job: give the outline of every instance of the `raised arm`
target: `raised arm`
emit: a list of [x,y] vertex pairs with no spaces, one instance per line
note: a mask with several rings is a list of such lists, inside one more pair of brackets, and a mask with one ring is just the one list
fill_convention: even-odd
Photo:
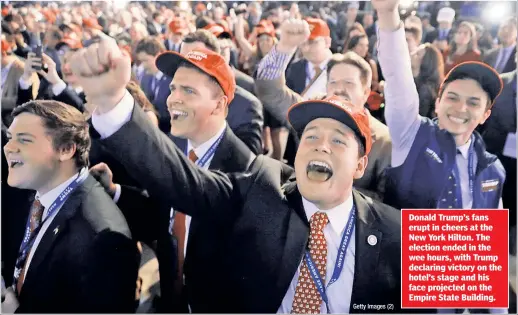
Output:
[[152,124],[130,94],[126,91],[125,87],[130,78],[131,69],[129,56],[120,50],[114,40],[101,33],[99,42],[90,46],[84,51],[77,52],[71,59],[72,70],[84,90],[89,102],[97,106],[92,115],[92,123],[106,147],[111,153],[117,159],[138,178],[140,183],[154,198],[158,198],[176,209],[194,217],[201,216],[213,218],[217,220],[227,218],[232,212],[231,202],[234,186],[228,176],[203,170],[190,162],[168,137]]
[[244,23],[246,22],[244,19],[243,15],[238,15],[237,20],[236,26],[234,31],[236,39],[242,52],[246,57],[250,57],[254,56],[257,52],[257,47],[252,45],[247,39],[245,36],[244,27]]
[[257,74],[255,81],[256,94],[263,104],[263,105],[278,121],[284,121],[290,106],[295,103],[302,101],[302,97],[298,94],[286,86],[285,71],[288,64],[292,56],[295,52],[298,46],[308,39],[310,32],[307,22],[300,20],[290,20],[283,23],[281,27],[281,37],[279,42],[261,61],[258,66]]
[[400,19],[398,10],[399,0],[372,0],[373,7],[377,10],[379,27],[378,48],[378,58],[385,80],[384,92],[386,105],[385,112],[385,117],[392,140],[392,168],[401,165],[406,158],[419,129],[421,119],[419,115],[419,99],[411,68],[411,62],[402,21]]

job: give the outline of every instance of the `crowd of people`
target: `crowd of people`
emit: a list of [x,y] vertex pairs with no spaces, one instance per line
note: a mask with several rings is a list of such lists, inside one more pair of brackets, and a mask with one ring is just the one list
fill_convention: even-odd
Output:
[[[277,313],[359,313],[353,304],[394,305],[376,311],[438,313],[436,309],[401,309],[401,208],[509,209],[509,255],[516,257],[516,220],[517,12],[507,12],[496,28],[485,23],[473,3],[417,2],[408,7],[397,0],[373,0],[369,2],[94,2],[26,2],[2,4],[1,62],[2,78],[2,311],[26,313],[56,312]],[[516,292],[510,275],[510,309],[487,308],[490,313],[516,312]],[[440,313],[458,313],[464,310],[442,309]]]

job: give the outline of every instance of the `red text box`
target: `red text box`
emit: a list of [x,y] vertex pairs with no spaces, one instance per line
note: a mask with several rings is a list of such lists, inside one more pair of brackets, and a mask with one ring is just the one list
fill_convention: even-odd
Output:
[[508,249],[509,236],[508,231],[508,210],[426,209],[402,209],[402,308],[508,308],[509,296]]

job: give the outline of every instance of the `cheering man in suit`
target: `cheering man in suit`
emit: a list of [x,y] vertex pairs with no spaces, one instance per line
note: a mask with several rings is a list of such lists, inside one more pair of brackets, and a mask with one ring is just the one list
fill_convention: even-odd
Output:
[[125,219],[113,202],[87,170],[90,142],[87,123],[81,113],[72,107],[56,101],[31,101],[16,108],[13,112],[14,120],[7,132],[8,140],[4,147],[9,169],[8,185],[18,188],[36,190],[36,196],[30,212],[15,269],[13,290],[17,296],[19,306],[16,311],[24,313],[65,313],[134,312],[135,285],[139,261],[136,245],[132,240]]
[[[240,86],[236,78],[236,85],[234,93],[234,99],[228,104],[228,114],[226,118],[228,124],[237,137],[247,145],[253,153],[258,154],[262,152],[263,108],[259,99]],[[218,40],[215,35],[206,30],[198,30],[185,36],[181,52],[184,55],[194,49],[201,48],[208,49],[220,54],[221,50]],[[238,73],[231,67],[234,75]]]
[[[389,304],[384,312],[400,312],[400,256],[392,254],[400,251],[400,216],[397,210],[376,202],[353,189],[352,182],[363,175],[372,141],[367,116],[362,112],[352,112],[350,104],[335,96],[323,101],[309,101],[296,104],[289,113],[289,121],[302,137],[295,163],[295,171],[280,162],[264,156],[257,156],[248,171],[240,174],[228,174],[207,171],[193,164],[178,147],[148,122],[142,111],[127,95],[125,87],[131,71],[129,57],[119,49],[113,39],[103,35],[101,40],[73,57],[72,67],[85,89],[86,96],[98,107],[92,116],[93,124],[111,153],[130,169],[150,193],[197,220],[205,221],[217,227],[219,232],[203,236],[219,240],[230,233],[224,242],[222,268],[214,268],[214,261],[207,261],[198,269],[185,270],[187,280],[193,277],[205,282],[203,275],[209,272],[217,274],[219,289],[211,292],[221,309],[214,307],[213,312],[275,312],[318,313],[327,311],[343,313],[362,312],[354,304]],[[173,93],[191,95],[198,93],[181,78],[191,71],[208,72],[205,65],[222,62],[219,56],[209,50],[193,50],[184,57],[174,54],[163,55],[156,62],[161,67],[175,73]],[[231,94],[214,95],[215,102],[209,112],[223,111]],[[219,80],[224,73],[213,72],[215,83],[224,91],[232,91],[229,80]],[[179,122],[186,122],[192,111],[175,104]],[[306,41],[307,34],[299,34],[300,42]],[[311,293],[304,297],[303,286]],[[296,173],[297,181],[288,181]],[[196,291],[189,298],[196,297]]]
[[[171,92],[168,98],[168,106],[171,116],[171,132],[174,144],[201,168],[223,171],[227,173],[246,171],[255,156],[242,141],[235,136],[226,121],[229,103],[234,100],[235,84],[232,69],[219,54],[211,52],[212,59],[205,62],[186,62],[178,68],[171,67],[170,60],[179,57],[177,53],[168,52],[158,57],[156,66],[165,74],[173,78],[170,88]],[[135,227],[147,239],[157,237],[160,248],[156,250],[160,265],[162,297],[162,312],[188,312],[188,308],[173,309],[181,298],[171,298],[172,292],[171,284],[175,282],[181,289],[183,282],[183,270],[185,269],[187,287],[192,298],[192,309],[196,312],[210,312],[219,301],[214,298],[213,292],[221,289],[219,274],[203,267],[210,260],[214,268],[224,268],[219,265],[226,258],[221,256],[224,252],[225,238],[229,237],[230,230],[224,230],[210,221],[193,219],[178,212],[173,216],[168,206],[155,215],[143,210],[149,202],[139,194],[132,193],[130,187],[121,187],[120,198],[118,203],[130,223],[130,227]],[[171,263],[172,255],[170,233],[175,235],[178,240],[178,278],[171,274],[171,268],[176,262]],[[116,195],[115,186],[109,178],[103,181],[112,195]],[[110,173],[105,166],[97,166],[92,169],[105,175]],[[196,277],[189,277],[189,270],[196,270]],[[219,235],[218,239],[209,235]],[[161,198],[152,195],[154,200]]]

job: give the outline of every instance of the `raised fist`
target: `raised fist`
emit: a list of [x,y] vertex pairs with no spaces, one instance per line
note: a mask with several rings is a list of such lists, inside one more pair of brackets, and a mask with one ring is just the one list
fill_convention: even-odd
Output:
[[393,12],[391,11],[397,10],[400,3],[400,0],[371,0],[373,8],[380,13]]
[[283,22],[281,26],[281,34],[280,38],[279,47],[285,50],[294,50],[300,45],[307,41],[310,35],[310,29],[308,24],[306,21],[297,19],[290,19]]
[[[95,43],[74,53],[69,60],[68,64],[72,73],[76,78],[79,85],[83,87],[84,92],[86,96],[93,101],[100,99],[107,99],[115,95],[119,95],[124,91],[126,86],[130,79],[131,73],[131,62],[129,54],[119,47],[114,39],[99,31],[95,30]],[[104,104],[97,104],[100,108]]]

